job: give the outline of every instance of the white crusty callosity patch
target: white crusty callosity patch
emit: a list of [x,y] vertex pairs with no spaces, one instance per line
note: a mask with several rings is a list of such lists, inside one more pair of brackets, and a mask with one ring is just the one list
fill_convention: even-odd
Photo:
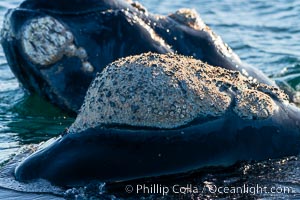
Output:
[[271,115],[272,115],[274,110],[275,110],[276,105],[275,103],[270,96],[259,91],[253,90],[246,90],[236,96],[236,105],[234,108],[234,112],[240,116],[242,118],[251,120],[256,119],[263,119],[267,118]]
[[132,0],[128,1],[128,3],[129,3],[135,8],[141,12],[143,13],[147,13],[148,12],[146,8],[140,3],[137,1],[130,1]]
[[[275,101],[267,94],[257,89],[260,87],[265,87],[265,85],[257,84],[250,81],[244,76],[241,73],[211,66],[198,60],[174,54],[158,54],[149,53],[140,55],[124,58],[110,64],[95,79],[88,90],[84,103],[78,116],[75,122],[70,128],[70,132],[79,132],[91,128],[103,125],[118,124],[142,127],[151,127],[171,129],[185,125],[197,118],[205,120],[209,117],[221,117],[227,112],[231,112],[235,113],[240,117],[246,120],[252,119],[259,120],[266,119],[271,116],[277,108]],[[281,97],[286,97],[280,94],[277,100],[284,101]],[[269,89],[273,96],[278,94]]]
[[31,20],[29,23],[24,26],[22,34],[22,44],[24,51],[31,61],[36,64],[45,65],[53,64],[54,63],[61,59],[64,54],[65,49],[73,43],[73,34],[69,31],[59,22],[55,19],[51,17],[47,16],[47,17],[36,18]]
[[174,13],[170,14],[169,17],[180,23],[181,23],[190,27],[197,30],[201,30],[205,28],[206,26],[202,19],[200,17],[196,10],[192,9],[183,8],[178,10]]
[[225,56],[234,60],[235,60],[240,63],[241,62],[239,58],[226,43],[224,43],[220,36],[219,36],[213,32],[210,28],[210,27],[205,24],[196,10],[192,9],[188,9],[184,8],[185,9],[180,9],[174,13],[169,14],[169,17],[181,24],[188,26],[196,30],[203,30],[209,33],[219,52]]
[[45,16],[32,19],[27,23],[23,26],[21,36],[21,44],[24,52],[32,63],[37,64],[41,66],[45,66],[53,64],[60,60],[65,55],[70,57],[74,56],[80,58],[83,64],[82,69],[86,65],[88,56],[85,50],[81,47],[77,48],[74,42],[74,37],[70,30],[65,26],[57,20],[49,16]]

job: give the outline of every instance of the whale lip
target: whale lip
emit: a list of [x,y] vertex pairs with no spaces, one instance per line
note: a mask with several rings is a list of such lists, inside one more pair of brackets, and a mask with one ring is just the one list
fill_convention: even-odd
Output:
[[[134,129],[120,126],[91,128],[78,133],[70,132],[66,133],[24,160],[15,170],[16,179],[20,181],[29,181],[35,179],[45,179],[57,185],[68,186],[80,185],[94,180],[108,182],[116,182],[134,180],[141,178],[154,177],[191,172],[206,167],[227,167],[244,160],[261,160],[299,154],[299,129],[286,121],[288,116],[277,113],[279,120],[275,118],[253,122],[236,116],[227,116],[202,123],[180,128],[168,130],[136,128]],[[291,112],[289,116],[293,117],[296,111],[291,108]],[[273,124],[274,121],[282,120],[283,124]]]

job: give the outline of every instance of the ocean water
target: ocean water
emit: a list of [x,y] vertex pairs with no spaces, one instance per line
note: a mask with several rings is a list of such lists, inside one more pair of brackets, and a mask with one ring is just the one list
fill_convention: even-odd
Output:
[[[11,171],[16,163],[21,159],[17,156],[20,152],[24,155],[41,142],[56,136],[72,123],[74,119],[68,116],[37,96],[30,96],[19,86],[18,82],[7,65],[2,49],[0,49],[0,177],[0,199],[115,199],[191,199],[214,198],[224,199],[228,198],[247,199],[300,199],[300,160],[299,156],[261,162],[241,163],[229,168],[221,169],[206,169],[193,174],[168,177],[159,179],[143,180],[127,183],[112,184],[104,183],[95,183],[79,188],[58,188],[43,181],[25,184],[14,181]],[[212,1],[208,0],[197,0],[193,1],[183,0],[142,0],[141,3],[151,12],[167,14],[183,7],[192,8],[198,11],[203,19],[240,57],[242,61],[258,68],[273,79],[287,84],[294,89],[300,91],[300,0],[276,0],[272,1],[258,0],[245,1],[227,0]],[[144,184],[148,187],[155,186],[171,188],[175,184],[185,187],[196,186],[200,191],[185,190],[179,194],[170,193],[164,196],[160,194],[139,195],[128,194],[125,190],[126,185],[136,186],[138,184]],[[220,187],[242,187],[249,188],[248,192],[235,194],[231,193],[217,194],[209,191],[215,186]],[[21,1],[17,0],[0,0],[0,26],[2,23],[4,14],[8,8],[16,7]],[[268,188],[266,192],[254,191],[255,186]],[[270,193],[271,188],[278,189],[275,193]],[[292,191],[288,193],[283,191],[288,188]]]

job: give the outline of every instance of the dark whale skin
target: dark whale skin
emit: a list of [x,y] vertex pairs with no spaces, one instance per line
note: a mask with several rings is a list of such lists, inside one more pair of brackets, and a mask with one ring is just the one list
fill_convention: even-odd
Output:
[[[185,55],[194,57],[210,64],[232,70],[245,71],[252,77],[263,83],[274,85],[272,81],[256,69],[242,64],[238,59],[227,57],[213,40],[209,29],[198,30],[178,22],[170,17],[158,18],[154,14],[142,12],[124,1],[76,1],[72,2],[65,0],[59,2],[43,0],[27,0],[16,9],[9,11],[6,17],[10,24],[9,30],[13,36],[3,36],[1,42],[9,64],[17,78],[29,91],[38,93],[63,109],[77,114],[91,80],[109,63],[119,58],[150,51],[160,53],[176,52]],[[99,127],[76,133],[70,132],[64,134],[49,145],[45,146],[22,162],[15,170],[15,178],[20,181],[28,181],[41,178],[46,179],[58,185],[80,185],[84,182],[93,180],[108,181],[125,181],[140,178],[174,174],[193,171],[203,167],[214,166],[228,166],[243,160],[261,160],[299,154],[300,137],[299,124],[299,109],[289,105],[277,102],[279,109],[270,118],[263,120],[245,120],[232,113],[227,113],[223,116],[215,118],[209,118],[205,121],[196,121],[183,127],[172,129],[148,129],[140,127],[127,127],[121,126]],[[74,45],[82,47],[86,50],[89,61],[96,70],[89,73],[81,71],[82,61],[76,56],[64,56],[57,61],[46,66],[37,65],[25,55],[21,43],[21,36],[24,28],[31,20],[49,16],[57,20],[74,35]],[[163,42],[152,37],[149,26]],[[142,22],[131,23],[136,15]],[[183,39],[174,41],[174,37]],[[143,23],[150,24],[147,28]]]
[[20,181],[27,181],[41,178],[46,179],[57,185],[80,185],[92,180],[107,181],[111,182],[118,181],[125,181],[140,178],[161,176],[194,171],[202,167],[217,166],[229,166],[239,161],[250,160],[262,160],[272,158],[278,158],[298,154],[300,149],[299,143],[300,139],[299,119],[299,110],[292,106],[282,106],[270,119],[254,121],[250,120],[246,121],[232,114],[220,118],[210,119],[206,122],[193,122],[187,126],[170,130],[153,130],[149,129],[112,126],[113,127],[99,127],[78,133],[66,133],[47,146],[38,151],[23,161],[15,170],[16,179]]
[[[7,23],[11,25],[8,28],[14,36],[2,37],[1,42],[10,67],[18,79],[26,89],[32,93],[37,93],[51,101],[54,104],[71,113],[77,113],[83,101],[86,92],[90,83],[96,75],[97,72],[101,72],[106,65],[122,57],[140,54],[146,52],[164,53],[173,52],[184,55],[193,57],[214,66],[219,66],[224,68],[248,73],[248,76],[256,79],[260,82],[270,85],[275,85],[275,83],[255,68],[243,64],[236,58],[230,58],[224,55],[225,50],[220,48],[211,36],[213,32],[209,29],[203,29],[199,30],[179,22],[169,16],[161,17],[147,12],[143,12],[127,2],[119,0],[108,1],[100,0],[78,0],[71,3],[66,0],[61,1],[35,0],[26,0],[18,8],[8,11],[6,18]],[[64,26],[73,34],[75,46],[82,47],[86,50],[88,60],[94,68],[93,72],[88,73],[81,70],[82,64],[79,58],[72,56],[64,56],[57,61],[46,66],[42,66],[32,62],[25,54],[21,44],[21,37],[24,27],[31,20],[48,16],[52,17],[58,21]],[[160,38],[162,40],[158,40],[152,37]],[[135,18],[139,19],[133,23]]]

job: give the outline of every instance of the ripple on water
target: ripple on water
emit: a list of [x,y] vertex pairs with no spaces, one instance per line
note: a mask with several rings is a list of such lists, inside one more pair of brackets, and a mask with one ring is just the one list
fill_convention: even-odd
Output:
[[58,187],[52,185],[48,182],[44,180],[39,180],[32,182],[28,183],[24,183],[16,181],[13,175],[14,170],[16,165],[23,159],[33,152],[37,147],[39,145],[25,145],[16,150],[14,155],[4,161],[0,162],[1,169],[0,178],[0,199],[19,199],[17,198],[26,199],[62,199],[58,197],[63,195],[64,190]]

